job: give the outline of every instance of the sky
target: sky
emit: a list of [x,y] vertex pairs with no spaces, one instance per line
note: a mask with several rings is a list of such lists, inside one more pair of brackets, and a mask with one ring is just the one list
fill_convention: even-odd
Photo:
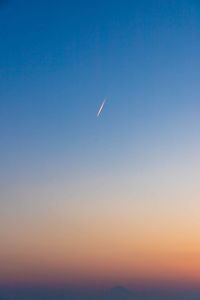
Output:
[[[38,285],[42,284],[78,286],[110,286],[118,284],[130,287],[140,286],[144,287],[159,286],[194,287],[200,284],[200,202],[199,180],[200,176],[199,142],[200,120],[199,82],[200,72],[200,5],[198,0],[164,1],[159,0],[123,1],[105,0],[99,1],[7,0],[0,5],[0,245],[0,285]],[[108,98],[101,115],[97,118],[98,109],[104,98]]]

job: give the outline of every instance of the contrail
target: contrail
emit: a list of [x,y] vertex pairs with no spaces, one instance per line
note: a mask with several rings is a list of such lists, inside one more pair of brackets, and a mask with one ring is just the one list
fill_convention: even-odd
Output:
[[99,116],[100,115],[105,104],[107,99],[104,99],[104,100],[101,105],[98,111],[97,116],[98,118]]

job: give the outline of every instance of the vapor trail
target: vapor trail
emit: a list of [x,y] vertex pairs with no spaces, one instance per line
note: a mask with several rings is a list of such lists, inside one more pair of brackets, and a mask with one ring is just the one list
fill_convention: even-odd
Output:
[[101,113],[106,102],[106,100],[105,98],[101,105],[98,111],[97,116],[98,118]]

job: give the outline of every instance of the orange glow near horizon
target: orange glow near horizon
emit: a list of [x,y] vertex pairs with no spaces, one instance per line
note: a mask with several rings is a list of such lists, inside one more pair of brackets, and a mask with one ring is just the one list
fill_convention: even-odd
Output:
[[184,231],[184,235],[181,235],[180,228],[169,225],[167,232],[164,228],[149,227],[141,227],[130,220],[125,220],[119,224],[110,222],[110,229],[108,229],[108,220],[104,220],[105,224],[94,223],[90,228],[90,222],[77,224],[74,231],[70,228],[56,228],[55,224],[48,223],[43,230],[27,233],[26,228],[15,234],[15,240],[12,236],[5,238],[1,248],[0,259],[1,264],[0,275],[0,282],[16,282],[49,283],[61,283],[93,285],[98,282],[103,285],[117,283],[145,285],[158,284],[162,282],[171,282],[177,284],[183,282],[188,285],[197,284],[200,280],[200,243],[197,234]]

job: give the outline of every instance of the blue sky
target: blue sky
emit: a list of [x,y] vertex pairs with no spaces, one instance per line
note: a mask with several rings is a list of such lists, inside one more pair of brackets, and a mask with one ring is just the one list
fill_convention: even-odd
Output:
[[[82,148],[82,143],[93,143],[90,134],[97,135],[104,149],[107,140],[116,142],[122,138],[122,142],[134,145],[135,135],[148,136],[152,133],[164,135],[172,125],[175,131],[183,114],[193,115],[198,108],[199,50],[199,6],[197,1],[166,1],[127,1],[123,2],[105,1],[99,3],[62,1],[58,4],[53,1],[29,1],[10,1],[1,11],[1,34],[2,38],[1,53],[1,131],[2,154],[3,161],[14,159],[20,163],[30,155],[31,160],[40,159],[58,160],[63,159],[72,152],[76,153],[78,148]],[[95,119],[96,109],[105,96],[109,98],[103,121]],[[98,143],[91,146],[93,153],[100,152]],[[192,121],[188,116],[189,127]],[[97,130],[103,130],[102,136]]]

